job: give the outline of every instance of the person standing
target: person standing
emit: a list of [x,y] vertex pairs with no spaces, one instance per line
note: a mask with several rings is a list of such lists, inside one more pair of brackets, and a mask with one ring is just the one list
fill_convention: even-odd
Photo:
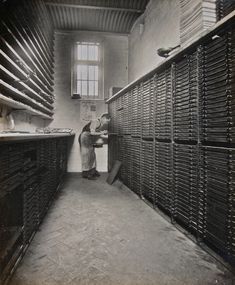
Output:
[[93,180],[100,176],[100,175],[96,169],[97,164],[96,161],[95,146],[94,148],[95,141],[98,137],[103,135],[107,135],[108,131],[108,125],[110,121],[111,120],[110,115],[105,113],[100,118],[91,121],[83,127],[82,131],[79,136],[79,141],[81,154],[82,168],[82,177],[85,178]]

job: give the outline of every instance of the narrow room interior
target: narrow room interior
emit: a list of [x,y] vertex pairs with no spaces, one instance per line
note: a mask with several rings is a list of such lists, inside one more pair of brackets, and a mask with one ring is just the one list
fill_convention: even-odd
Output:
[[234,284],[235,246],[235,200],[234,179],[235,132],[234,128],[235,60],[235,0],[0,0],[0,212],[0,285],[51,285],[58,284],[105,285]]

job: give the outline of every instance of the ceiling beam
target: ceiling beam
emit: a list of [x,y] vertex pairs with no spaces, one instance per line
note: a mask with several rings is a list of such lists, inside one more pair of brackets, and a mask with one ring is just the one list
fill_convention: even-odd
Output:
[[128,8],[112,7],[104,6],[106,7],[101,6],[83,5],[70,4],[62,3],[49,2],[45,2],[46,5],[48,6],[63,7],[79,9],[87,9],[104,10],[121,11],[125,12],[138,13],[140,14],[144,12],[144,10],[134,9]]

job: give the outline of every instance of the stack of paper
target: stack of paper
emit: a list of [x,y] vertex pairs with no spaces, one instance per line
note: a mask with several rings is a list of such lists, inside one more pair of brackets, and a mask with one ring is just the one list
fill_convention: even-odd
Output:
[[217,20],[219,20],[226,16],[227,15],[235,10],[235,0],[219,0],[215,1],[217,2]]
[[180,39],[182,44],[196,37],[200,36],[201,33],[216,23],[216,0],[180,0],[180,8],[181,12],[180,23]]

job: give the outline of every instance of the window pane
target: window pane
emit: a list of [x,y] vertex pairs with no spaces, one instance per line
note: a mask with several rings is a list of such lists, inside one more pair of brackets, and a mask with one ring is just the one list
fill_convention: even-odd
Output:
[[82,93],[80,93],[84,96],[87,96],[88,95],[87,92],[87,81],[83,81],[81,82],[82,84]]
[[95,80],[98,80],[98,66],[95,66]]
[[88,78],[87,68],[89,68],[85,65],[81,65],[81,79],[83,80],[87,80]]
[[80,59],[84,60],[87,60],[87,45],[82,45],[82,58]]
[[77,59],[80,60],[87,60],[98,61],[99,59],[99,45],[95,43],[88,43],[82,42],[84,43],[78,43],[77,46]]
[[94,60],[98,61],[99,60],[98,53],[98,46],[96,46],[98,45],[94,46]]
[[89,80],[95,80],[95,66],[89,66]]
[[89,79],[88,78],[88,72],[87,70],[88,66],[86,65],[77,65],[77,79],[82,80],[80,79],[85,80]]
[[89,81],[89,96],[94,96],[95,95],[94,93],[95,89],[94,91],[95,86],[95,82],[93,81]]
[[100,78],[98,62],[94,63],[92,62],[99,61],[99,48],[100,48],[98,43],[86,42],[77,42],[76,49],[76,76],[75,81],[76,79],[75,85],[76,93],[81,94],[81,96],[99,96],[99,78]]
[[81,81],[77,81],[77,89],[76,93],[79,94],[81,94]]
[[79,65],[77,65],[77,79],[81,79],[81,66]]
[[95,56],[94,51],[95,50],[93,45],[90,45],[88,48],[88,59],[91,60],[95,60]]
[[82,59],[82,53],[81,46],[79,43],[77,46],[77,59],[80,60]]
[[93,95],[98,96],[98,81],[95,81],[95,94]]

